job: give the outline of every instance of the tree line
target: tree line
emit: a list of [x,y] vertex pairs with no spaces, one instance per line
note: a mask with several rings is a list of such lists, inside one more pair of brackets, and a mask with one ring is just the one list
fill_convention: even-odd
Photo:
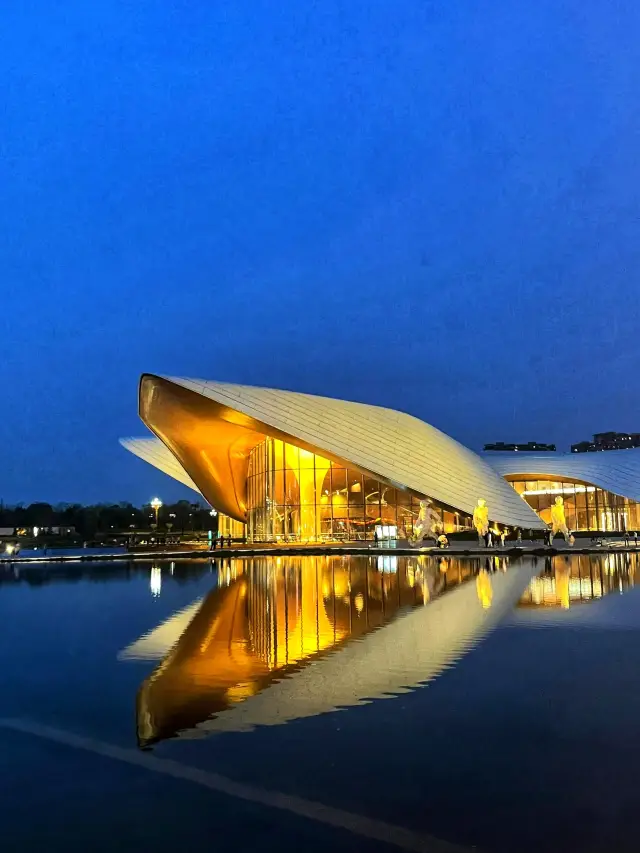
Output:
[[[37,528],[47,529],[56,527],[71,528],[84,537],[91,537],[101,533],[126,532],[151,530],[156,521],[155,511],[149,504],[138,507],[128,502],[85,505],[74,503],[59,503],[54,505],[44,502],[36,502],[28,505],[18,504],[11,506],[0,504],[0,528]],[[164,505],[158,511],[158,531],[171,530],[177,533],[215,529],[216,518],[211,516],[209,507],[183,500],[176,503]]]

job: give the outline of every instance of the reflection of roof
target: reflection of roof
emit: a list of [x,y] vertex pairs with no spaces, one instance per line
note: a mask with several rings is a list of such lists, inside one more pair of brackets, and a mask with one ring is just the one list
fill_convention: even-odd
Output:
[[492,574],[493,596],[491,609],[484,609],[478,599],[475,583],[465,583],[425,606],[410,611],[385,626],[340,647],[329,655],[311,661],[307,667],[293,673],[259,693],[220,712],[218,716],[199,725],[197,730],[210,732],[245,731],[259,725],[279,725],[293,720],[365,703],[374,698],[388,698],[427,683],[467,652],[513,608],[531,579],[540,570],[533,560],[524,558],[505,573]]
[[120,652],[118,656],[118,660],[162,660],[169,652],[189,625],[201,606],[202,599],[199,599],[174,614],[154,629],[143,636]]
[[554,476],[560,479],[576,480],[590,484],[640,502],[640,448],[634,449],[587,453],[545,453],[523,454],[518,453],[500,454],[487,454],[485,459],[501,476],[526,475]]
[[249,450],[267,435],[280,438],[339,463],[351,465],[383,481],[435,499],[445,505],[471,514],[479,497],[486,498],[492,519],[512,525],[539,527],[543,525],[530,507],[481,457],[427,423],[404,413],[371,405],[286,391],[182,378],[165,378],[144,374],[140,387],[140,416],[180,461],[173,474],[161,453],[154,458],[150,445],[145,447],[131,439],[124,446],[186,483],[184,471],[218,509],[242,520],[246,512],[245,485]]

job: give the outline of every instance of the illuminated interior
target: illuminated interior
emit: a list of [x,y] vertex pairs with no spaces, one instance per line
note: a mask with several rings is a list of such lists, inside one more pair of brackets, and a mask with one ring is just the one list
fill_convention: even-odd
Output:
[[599,531],[608,532],[640,529],[640,507],[635,501],[602,489],[591,484],[566,480],[542,479],[535,475],[515,475],[506,477],[518,494],[520,494],[547,524],[551,523],[551,506],[558,495],[563,497],[567,525],[570,530],[579,531]]
[[225,538],[225,539],[230,537],[234,540],[243,540],[246,536],[246,528],[245,524],[222,513],[218,513],[218,535]]
[[[248,481],[248,538],[253,541],[322,541],[374,539],[376,528],[386,527],[396,531],[396,535],[402,538],[410,536],[420,508],[420,498],[406,491],[387,485],[372,477],[278,439],[266,438],[250,451]],[[445,531],[449,533],[472,526],[470,516],[443,508],[433,501],[434,508],[441,516]]]

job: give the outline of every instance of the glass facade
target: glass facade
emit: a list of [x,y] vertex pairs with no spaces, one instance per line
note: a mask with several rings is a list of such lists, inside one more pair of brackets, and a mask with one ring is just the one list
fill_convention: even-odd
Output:
[[[388,529],[390,538],[404,538],[412,534],[414,521],[418,518],[420,499],[403,490],[386,485],[353,469],[338,465],[320,456],[279,440],[267,437],[250,452],[247,488],[248,522],[247,535],[250,541],[292,541],[307,542],[373,540],[376,527],[383,526]],[[445,532],[452,532],[472,526],[470,516],[441,507],[434,505],[441,514]]]
[[231,537],[234,541],[243,540],[246,536],[246,528],[245,524],[229,517],[222,513],[218,513],[218,535],[227,538]]
[[545,523],[551,523],[551,507],[558,495],[563,496],[567,526],[570,530],[579,531],[625,532],[640,529],[640,507],[636,502],[589,484],[563,480],[561,481],[517,478],[509,481],[514,488],[538,514]]

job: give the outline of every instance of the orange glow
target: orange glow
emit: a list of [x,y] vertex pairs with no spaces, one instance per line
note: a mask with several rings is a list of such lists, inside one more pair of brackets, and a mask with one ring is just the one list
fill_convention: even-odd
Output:
[[488,609],[491,607],[493,596],[493,592],[491,578],[489,572],[485,569],[481,569],[478,574],[476,581],[476,587],[479,601],[484,609]]

